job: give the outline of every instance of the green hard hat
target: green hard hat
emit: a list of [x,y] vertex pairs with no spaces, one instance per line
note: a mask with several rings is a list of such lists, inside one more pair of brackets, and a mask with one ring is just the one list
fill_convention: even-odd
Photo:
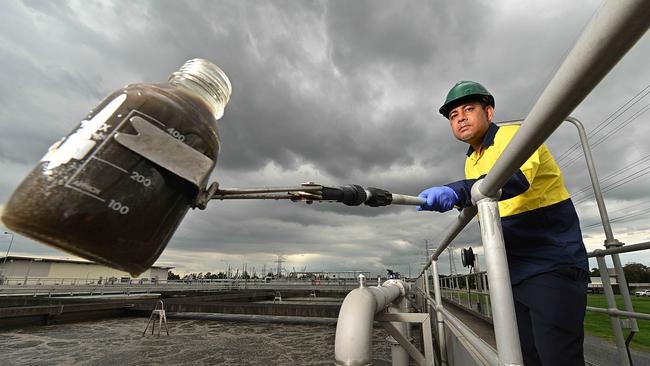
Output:
[[464,102],[475,101],[483,102],[493,107],[495,106],[494,98],[485,87],[479,83],[472,81],[459,81],[450,90],[447,95],[444,105],[438,111],[446,118],[448,118],[450,111],[458,105]]

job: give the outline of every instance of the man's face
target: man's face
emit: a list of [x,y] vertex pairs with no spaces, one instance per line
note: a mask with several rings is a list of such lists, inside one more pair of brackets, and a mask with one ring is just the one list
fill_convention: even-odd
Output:
[[465,142],[473,146],[480,145],[491,121],[493,114],[493,109],[490,105],[483,108],[479,102],[468,102],[455,107],[449,114],[449,119],[451,128],[454,135],[458,140]]

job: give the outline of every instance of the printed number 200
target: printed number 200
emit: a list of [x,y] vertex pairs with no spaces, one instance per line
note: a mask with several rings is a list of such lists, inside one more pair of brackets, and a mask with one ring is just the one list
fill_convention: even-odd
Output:
[[150,187],[151,185],[151,179],[145,177],[137,172],[133,171],[131,174],[130,178],[135,181],[139,183],[140,183],[146,187]]

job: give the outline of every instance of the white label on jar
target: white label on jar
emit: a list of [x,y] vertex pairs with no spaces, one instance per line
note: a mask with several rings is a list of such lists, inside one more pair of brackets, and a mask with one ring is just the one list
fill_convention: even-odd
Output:
[[44,166],[44,173],[49,175],[54,168],[67,163],[72,159],[80,160],[84,158],[92,148],[96,145],[96,141],[92,139],[93,134],[100,130],[105,123],[117,110],[124,102],[128,95],[124,93],[115,98],[91,119],[82,121],[79,128],[73,133],[63,140],[57,142],[51,146],[46,154],[41,160],[43,162],[50,162]]

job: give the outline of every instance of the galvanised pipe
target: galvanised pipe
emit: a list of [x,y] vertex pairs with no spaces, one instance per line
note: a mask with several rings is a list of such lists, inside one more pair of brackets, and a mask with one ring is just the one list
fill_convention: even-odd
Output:
[[406,296],[409,286],[400,280],[388,280],[380,286],[374,287],[361,286],[353,290],[345,297],[340,310],[337,325],[335,340],[335,364],[342,366],[363,366],[372,364],[372,355],[371,348],[373,324],[376,313],[382,311],[400,296]]
[[609,249],[598,249],[588,253],[587,255],[589,258],[598,257],[603,257],[607,255],[624,253],[637,251],[650,249],[650,242],[644,242],[640,243],[611,248]]
[[[439,351],[441,363],[442,366],[448,366],[447,356],[446,337],[444,327],[444,323],[442,311],[443,308],[439,281],[440,282],[438,271],[438,267],[437,260],[434,260],[432,267],[432,279],[434,290],[435,301],[432,303],[435,305],[438,341]],[[431,300],[428,291],[426,294],[428,299]]]
[[[597,175],[595,165],[584,126],[577,118],[569,116],[564,120],[571,123],[577,128],[594,193],[602,224],[606,238],[605,243],[605,248],[614,248],[623,246],[623,244],[614,238],[602,192]],[[621,292],[625,308],[629,312],[634,312],[633,306],[628,289],[628,286],[620,259],[617,253],[612,253],[612,260],[620,289],[624,289]],[[639,331],[636,319],[631,319],[631,331],[635,333]],[[509,121],[504,123],[498,125],[521,124],[514,121]]]
[[458,329],[461,334],[476,350],[481,356],[487,360],[489,365],[504,365],[498,360],[497,354],[493,348],[480,338],[474,334],[472,330],[459,320],[451,313],[447,310],[443,308],[440,312],[449,326],[452,326]]
[[619,243],[614,238],[604,200],[602,192],[597,175],[593,158],[588,142],[588,138],[584,126],[579,120],[569,115],[565,120],[573,124],[577,128],[587,165],[589,176],[593,187],[595,199],[596,201],[606,238],[606,246]]
[[[423,292],[428,295],[430,294],[430,289],[429,284],[428,273],[427,269],[423,269],[423,282],[424,290]],[[428,299],[425,297],[423,301],[427,310],[427,313],[431,313],[429,312],[428,303]]]
[[610,0],[605,2],[586,27],[576,44],[538,100],[512,140],[507,146],[486,177],[480,191],[485,196],[493,196],[533,153],[555,130],[606,75],[647,30],[650,25],[650,1],[642,0],[632,0],[624,1]]
[[[619,358],[619,365],[624,366],[630,366],[630,365],[621,324],[618,315],[614,314],[609,314],[613,333],[617,347],[617,350]],[[608,271],[604,257],[597,257],[597,261],[603,284],[603,288],[606,298],[607,304],[609,309],[615,309],[617,307],[614,294],[612,289]]]
[[[597,175],[595,165],[584,126],[576,117],[569,116],[564,120],[573,124],[577,128],[587,167],[599,213],[606,238],[605,243],[605,248],[614,248],[623,246],[623,244],[614,238],[602,192]],[[630,295],[628,290],[628,285],[619,256],[615,253],[612,253],[612,260],[616,274],[619,286],[622,290],[621,292],[625,308],[628,312],[633,312],[634,310]],[[635,333],[639,331],[636,319],[631,319],[631,331]],[[498,125],[521,124],[515,121],[507,121]]]
[[240,314],[210,313],[186,312],[167,312],[166,315],[168,319],[183,319],[206,320],[242,322],[265,323],[294,324],[323,325],[335,325],[337,320],[333,318],[315,317],[276,316],[268,315]]
[[622,316],[632,318],[636,318],[646,320],[650,320],[650,314],[642,313],[635,312],[623,311],[616,309],[592,307],[588,306],[585,308],[589,311],[603,313],[608,314],[614,316]]
[[[586,132],[582,123],[574,117],[569,116],[565,119],[576,126],[579,134],[588,170],[601,220],[602,225],[606,236],[605,243],[605,248],[619,247],[624,244],[615,239],[613,233],[606,208],[601,188],[598,179]],[[618,254],[612,254],[612,260],[617,276],[617,280],[622,295],[625,308],[628,312],[634,312],[633,306],[628,289],[628,286],[620,259]],[[631,320],[631,331],[635,333],[639,331],[636,319]]]
[[[409,366],[410,362],[409,363],[410,357],[408,351],[403,347],[390,335],[387,339],[388,342],[391,346],[391,354],[392,366]],[[388,313],[408,313],[409,309],[408,302],[404,296],[400,300],[394,301],[387,308]],[[412,342],[411,335],[411,327],[409,323],[403,322],[390,322],[397,330],[400,333],[408,340]]]
[[[489,283],[493,321],[498,356],[500,364],[507,365],[523,365],[523,361],[515,313],[514,303],[502,230],[497,198],[486,198],[480,199],[477,203],[481,222],[480,226]],[[472,197],[477,197],[476,191],[485,181],[479,180],[472,189]]]

